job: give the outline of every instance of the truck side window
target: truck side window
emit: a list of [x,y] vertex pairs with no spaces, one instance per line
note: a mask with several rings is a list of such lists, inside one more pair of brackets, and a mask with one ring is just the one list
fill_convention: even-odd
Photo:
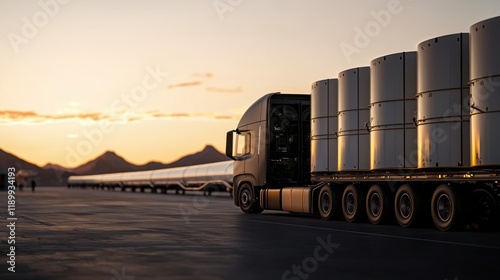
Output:
[[237,156],[242,156],[246,155],[251,154],[251,134],[248,132],[243,132],[245,133],[237,134],[236,139],[235,151],[234,155]]

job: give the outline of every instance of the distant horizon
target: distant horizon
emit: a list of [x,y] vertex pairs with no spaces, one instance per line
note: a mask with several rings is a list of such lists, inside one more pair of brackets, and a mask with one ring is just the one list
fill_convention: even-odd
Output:
[[0,148],[3,151],[19,158],[22,160],[35,165],[41,168],[43,168],[49,165],[55,165],[65,169],[73,170],[84,165],[101,157],[107,153],[112,153],[119,157],[123,158],[127,162],[137,166],[143,166],[153,162],[162,164],[166,165],[171,164],[187,156],[204,151],[207,147],[212,147],[218,152],[222,154],[222,151],[210,144],[206,144],[203,148],[193,151],[187,153],[175,159],[169,161],[165,161],[153,159],[143,163],[136,163],[126,158],[125,156],[121,155],[119,151],[111,150],[107,150],[103,152],[95,157],[85,161],[73,167],[60,165],[61,164],[51,162],[47,162],[43,164],[41,164],[34,162],[28,158],[24,158],[19,156],[13,151],[8,151],[1,147]]
[[39,165],[52,163],[67,167],[77,166],[113,149],[136,165],[152,161],[170,162],[209,143],[220,151],[224,151],[226,132],[235,128],[240,117],[255,100],[270,92],[309,93],[311,84],[319,80],[336,77],[340,71],[370,64],[373,59],[393,53],[415,50],[420,42],[443,35],[469,31],[470,26],[480,21],[500,15],[500,0],[467,1],[463,0],[423,1],[400,0],[377,0],[349,2],[322,0],[311,2],[298,0],[240,1],[176,1],[172,0],[124,1],[33,0],[29,1],[0,1],[0,78],[0,147]]

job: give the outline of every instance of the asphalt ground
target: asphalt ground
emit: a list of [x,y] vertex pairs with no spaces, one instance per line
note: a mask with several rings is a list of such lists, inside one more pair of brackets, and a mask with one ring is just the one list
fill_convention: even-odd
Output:
[[470,279],[500,279],[500,233],[467,230],[459,232],[439,232],[431,227],[408,229],[393,225],[376,226],[366,223],[348,223],[344,221],[322,221],[319,217],[300,216],[278,211],[268,211],[255,215],[243,214],[226,194],[204,198],[200,193],[183,195],[143,193],[40,187],[33,193],[29,190],[16,193],[15,250],[15,273],[8,270],[10,249],[8,241],[11,234],[7,212],[7,192],[0,192],[0,279],[102,279],[111,280],[170,279],[425,279],[455,280]]

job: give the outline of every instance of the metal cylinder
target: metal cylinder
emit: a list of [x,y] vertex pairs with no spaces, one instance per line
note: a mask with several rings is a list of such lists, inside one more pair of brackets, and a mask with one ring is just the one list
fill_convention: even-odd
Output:
[[470,27],[470,65],[471,71],[470,82],[471,98],[470,102],[471,106],[470,110],[471,132],[471,166],[496,166],[500,165],[500,151],[496,142],[500,136],[500,131],[497,129],[500,122],[500,17],[496,17],[476,23]]
[[370,146],[369,133],[366,127],[368,123],[369,119],[370,87],[370,67],[362,67],[346,70],[339,73],[338,126],[338,171],[370,170],[370,156],[369,152]]
[[435,38],[423,42],[418,45],[417,64],[417,109],[418,161],[418,168],[468,166],[470,162],[470,138],[469,107],[468,103],[469,97],[469,33],[459,33]]
[[416,102],[415,97],[417,88],[416,81],[417,75],[416,52],[403,52],[377,58],[371,61],[370,72],[370,120],[369,124],[370,134],[370,166],[371,170],[382,169],[413,168],[417,166],[417,144],[416,127],[412,121],[416,111]]
[[337,171],[337,161],[338,155],[337,151],[338,111],[338,79],[325,79],[313,83],[311,91],[311,172],[328,172]]

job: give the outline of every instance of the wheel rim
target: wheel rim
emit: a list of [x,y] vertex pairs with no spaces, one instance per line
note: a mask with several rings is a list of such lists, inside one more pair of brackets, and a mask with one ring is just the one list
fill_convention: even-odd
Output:
[[330,196],[328,192],[324,192],[321,196],[320,204],[321,210],[324,212],[322,213],[327,213],[329,212],[331,207],[330,204]]
[[378,193],[373,193],[370,198],[370,210],[372,215],[376,217],[377,217],[380,215],[381,209],[381,201],[380,197]]
[[411,215],[412,207],[411,203],[411,199],[409,195],[407,193],[403,193],[400,198],[399,201],[399,211],[402,217],[406,219],[408,219]]
[[251,202],[251,195],[249,190],[248,189],[244,189],[241,194],[240,200],[243,207],[248,208],[250,206]]
[[437,214],[440,220],[444,222],[446,222],[450,219],[452,212],[451,204],[451,200],[449,196],[446,194],[441,194],[438,199],[437,202]]
[[354,194],[351,192],[349,192],[346,197],[346,210],[350,215],[354,214],[356,205],[355,206],[355,201]]

